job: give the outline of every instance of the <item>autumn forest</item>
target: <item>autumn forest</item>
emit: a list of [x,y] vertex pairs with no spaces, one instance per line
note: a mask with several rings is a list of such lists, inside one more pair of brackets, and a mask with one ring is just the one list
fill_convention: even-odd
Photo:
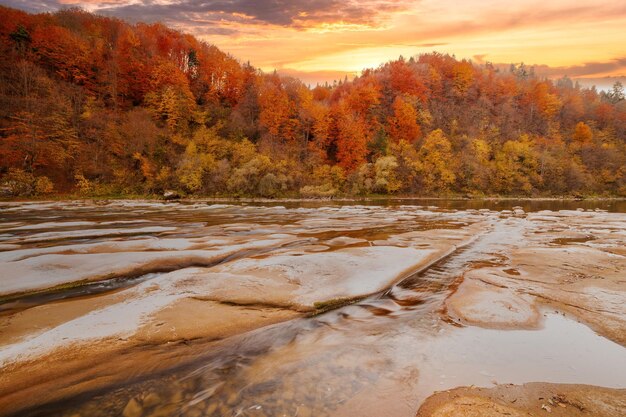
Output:
[[480,196],[626,196],[626,102],[621,84],[608,91],[583,88],[569,79],[548,80],[535,75],[532,68],[516,63],[507,68],[463,60],[435,52],[389,62],[365,71],[353,80],[341,80],[329,85],[308,86],[297,79],[261,71],[228,55],[214,46],[160,24],[132,24],[74,9],[35,15],[0,6],[0,175],[0,186],[6,195],[31,196],[55,193],[97,196],[160,195],[169,190],[196,196],[325,197],[383,194],[421,196],[459,195]]

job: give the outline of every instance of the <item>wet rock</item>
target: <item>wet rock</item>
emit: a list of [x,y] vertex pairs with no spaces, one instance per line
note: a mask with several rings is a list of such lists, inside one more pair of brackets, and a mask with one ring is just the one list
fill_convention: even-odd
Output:
[[215,402],[214,402],[210,404],[209,404],[205,411],[206,415],[211,415],[217,410],[218,406],[219,405]]
[[482,327],[503,329],[510,328],[535,328],[539,325],[540,315],[534,303],[526,298],[515,293],[507,288],[497,287],[486,284],[491,277],[486,273],[480,270],[475,270],[466,274],[466,278],[457,291],[445,301],[450,317],[463,323]]
[[[595,285],[601,285],[600,279],[596,279],[595,275],[601,276],[604,283],[611,272],[617,276],[616,270],[624,263],[619,256],[606,256],[590,266],[590,254],[597,253],[603,248],[608,248],[617,254],[626,253],[620,239],[623,221],[623,217],[617,217],[613,214],[604,215],[585,214],[577,215],[568,210],[561,213],[555,212],[549,216],[545,214],[529,213],[529,221],[520,221],[513,219],[500,223],[506,225],[498,238],[498,250],[511,257],[499,254],[498,262],[489,259],[485,260],[474,255],[469,258],[477,261],[471,264],[471,268],[493,268],[484,276],[476,277],[476,284],[482,286],[471,293],[465,293],[470,301],[474,301],[473,306],[465,306],[465,309],[475,306],[487,312],[483,314],[471,314],[475,319],[487,322],[487,327],[508,327],[507,322],[503,325],[496,321],[510,317],[514,320],[523,319],[528,307],[527,303],[532,303],[535,292],[554,298],[562,299],[570,304],[575,303],[587,303],[587,307],[604,300],[609,302],[601,302],[603,309],[614,307],[612,311],[617,310],[623,300],[618,292],[619,287],[609,287],[610,292],[604,288],[596,290],[586,289],[582,293],[579,287],[560,293],[556,293],[565,281],[581,285],[586,284],[585,280]],[[215,390],[216,394],[201,402],[202,415],[220,415],[218,407],[226,405],[231,393],[237,392],[234,404],[226,407],[229,411],[226,415],[233,415],[239,410],[244,410],[242,415],[259,416],[262,412],[267,416],[288,414],[294,416],[297,406],[307,405],[314,408],[316,417],[320,417],[319,408],[328,408],[329,414],[333,414],[334,404],[341,404],[378,376],[374,373],[352,369],[354,357],[343,358],[344,363],[340,368],[324,366],[325,358],[315,365],[306,380],[315,383],[314,388],[303,382],[302,372],[294,366],[291,370],[300,377],[290,379],[281,374],[280,383],[269,386],[267,390],[257,389],[253,390],[250,381],[244,381],[243,372],[224,370],[223,374],[216,371],[216,374],[194,380],[181,378],[171,379],[162,383],[157,387],[150,387],[137,398],[135,405],[140,408],[142,417],[150,417],[184,414],[190,414],[193,409],[186,406],[195,394],[222,381],[227,382]],[[359,256],[366,249],[354,248],[349,251],[342,249],[335,250],[340,254],[347,252],[352,256],[337,259],[337,267],[326,268],[326,263],[333,258],[332,254],[310,256],[307,252],[311,251],[312,246],[308,244],[317,227],[327,230],[334,227],[334,220],[323,219],[326,223],[310,223],[314,226],[299,226],[289,219],[286,226],[278,225],[232,226],[227,234],[225,227],[209,228],[201,233],[195,224],[189,227],[191,236],[180,244],[186,250],[208,244],[197,236],[201,234],[212,235],[211,246],[219,246],[238,245],[250,239],[268,238],[275,239],[288,239],[292,236],[303,238],[295,244],[275,251],[252,256],[245,255],[246,259],[237,259],[223,264],[219,268],[235,268],[219,278],[231,286],[234,293],[228,294],[224,291],[225,285],[219,284],[215,288],[226,301],[243,299],[241,292],[243,288],[249,288],[249,298],[243,301],[258,301],[265,286],[276,283],[276,292],[272,286],[267,292],[270,301],[278,294],[278,290],[284,291],[285,299],[277,299],[285,305],[292,299],[294,294],[298,295],[305,292],[300,290],[304,275],[318,265],[323,265],[319,269],[323,274],[310,274],[310,285],[306,287],[308,292],[318,291],[320,287],[332,289],[326,297],[335,297],[339,278],[343,279],[354,271],[354,278],[350,283],[361,288],[365,277],[369,275],[377,264],[370,264],[364,269],[362,264],[375,254],[367,250],[367,256]],[[216,328],[214,316],[226,323],[224,332],[243,331],[255,326],[257,314],[269,315],[270,308],[259,307],[260,313],[255,308],[246,308],[199,299],[177,299],[179,293],[190,294],[209,298],[214,296],[214,287],[204,283],[212,280],[204,279],[206,274],[213,274],[216,267],[209,269],[193,268],[193,275],[188,268],[184,274],[179,271],[158,277],[149,283],[138,286],[136,291],[137,299],[146,301],[146,305],[153,302],[148,297],[166,300],[162,296],[172,297],[177,301],[168,303],[162,311],[152,314],[152,303],[147,315],[142,312],[140,317],[146,317],[141,331],[148,335],[145,340],[142,332],[140,342],[157,339],[151,332],[161,329],[162,333],[172,326],[178,333],[175,340],[192,337],[200,334],[199,328]],[[363,231],[354,232],[351,228],[355,220],[350,217],[348,225],[338,221],[338,230],[347,235],[331,240],[338,246],[354,243],[367,243],[365,239],[360,242],[354,236],[365,236],[369,240],[396,246],[409,244],[414,248],[431,247],[441,252],[432,254],[431,260],[445,253],[445,248],[453,246],[469,233],[462,229],[460,234],[455,228],[468,223],[442,218],[440,224],[436,220],[449,214],[443,212],[436,215],[428,214],[428,218],[409,225],[387,226],[385,222],[379,223],[375,229],[365,225]],[[346,310],[348,319],[330,315],[322,320],[328,320],[329,325],[340,320],[357,320],[361,317],[370,317],[372,312],[378,314],[393,312],[393,308],[381,308],[378,302],[367,306],[355,306]],[[599,236],[598,248],[587,248],[574,245],[577,241],[567,242],[567,248],[555,248],[552,239],[557,236],[584,236],[583,232]],[[430,284],[421,291],[412,296],[420,303],[433,291],[438,291],[439,286]],[[118,416],[127,404],[130,396],[116,394],[120,400],[113,406],[109,406]],[[103,414],[98,408],[80,409],[84,416]],[[382,253],[378,260],[382,264],[395,264],[390,259],[391,253]],[[155,245],[146,248],[159,248],[156,244],[165,246],[170,239],[165,240],[154,236]],[[318,234],[320,241],[336,235],[337,231],[330,231]],[[253,398],[254,404],[263,404],[263,411],[255,410],[247,411]],[[176,391],[183,391],[182,399],[173,398],[174,404],[170,404],[171,394]],[[460,213],[458,220],[479,221],[479,216],[469,217]],[[548,284],[535,287],[538,280],[545,280],[545,277],[555,277]],[[154,399],[147,399],[151,391],[159,394],[161,401],[157,403]],[[498,212],[492,211],[484,217],[496,224],[495,216]],[[303,262],[311,258],[310,267],[302,271],[298,270]],[[233,265],[240,265],[243,261],[249,262],[248,267],[237,270]],[[255,372],[245,373],[258,378],[264,374],[255,368]],[[262,275],[257,266],[265,262],[266,274]],[[275,406],[277,402],[276,397],[285,394],[280,407]],[[204,222],[206,216],[203,214],[190,220]],[[82,264],[82,255],[64,255],[78,258],[75,264]],[[183,332],[180,325],[185,322],[190,322],[190,327]],[[442,229],[419,230],[422,225],[430,227],[436,226]],[[116,250],[121,242],[115,240],[109,245]],[[93,316],[89,316],[89,320],[85,320],[86,324],[93,327]],[[408,256],[414,256],[410,253],[405,256],[399,253],[397,259],[401,261]],[[281,256],[281,261],[277,264],[267,261]],[[459,290],[458,295],[473,288],[465,286]],[[242,285],[233,285],[233,280],[239,276]],[[134,343],[135,339],[125,335],[123,340]],[[277,282],[275,271],[280,272],[282,281]],[[319,282],[325,280],[324,273],[330,277],[325,285]],[[466,274],[466,283],[471,282],[472,274]],[[327,392],[324,382],[335,389]],[[73,245],[71,250],[85,249],[81,246]],[[316,295],[312,300],[325,300],[334,298],[320,298]],[[97,261],[101,260],[104,254],[96,253]],[[532,266],[539,260],[543,263],[541,267]],[[489,233],[489,227],[484,227],[480,232]],[[267,248],[275,248],[278,244],[267,244]],[[178,229],[177,234],[186,231],[186,227]],[[104,372],[110,373],[110,366],[106,365]],[[105,305],[112,305],[116,298],[111,297],[112,301]],[[517,226],[523,239],[516,234]],[[392,218],[400,219],[404,216],[388,216]],[[114,310],[119,316],[119,309],[116,305]],[[512,244],[519,244],[519,248],[512,248]],[[547,292],[547,287],[555,290],[551,293]],[[401,276],[405,273],[399,270],[397,276]],[[511,287],[511,296],[505,286]],[[586,273],[581,279],[580,270]],[[554,406],[553,413],[561,406]],[[215,403],[211,411],[209,403]],[[158,221],[162,220],[162,214],[159,214]],[[171,336],[167,335],[162,337],[167,340]],[[526,252],[519,252],[530,246]],[[142,257],[151,254],[147,251]],[[555,272],[545,273],[546,269]],[[280,317],[293,317],[286,314]],[[41,257],[30,257],[29,259],[37,259]],[[493,319],[488,313],[496,315]],[[395,304],[404,305],[395,300]],[[128,315],[123,314],[127,322]],[[267,221],[272,219],[268,214]],[[411,232],[402,233],[405,229]],[[54,340],[62,340],[59,336]],[[253,383],[258,380],[251,378]],[[445,244],[439,244],[445,239]],[[511,326],[517,328],[517,323]],[[610,219],[614,227],[609,224]],[[375,275],[371,279],[378,279]],[[281,304],[267,304],[279,306]],[[467,323],[474,323],[468,319]],[[143,365],[142,361],[135,361]],[[104,345],[99,343],[93,346]],[[415,303],[406,305],[419,305]],[[303,415],[302,410],[298,415]],[[191,215],[187,213],[185,218]],[[527,294],[532,290],[533,294]],[[357,381],[363,381],[361,385]]]
[[[491,417],[499,417],[505,415],[512,417],[551,415],[562,417],[582,417],[586,416],[611,417],[623,417],[625,389],[615,389],[586,385],[573,385],[542,383],[530,383],[523,385],[501,385],[491,388],[461,387],[434,394],[425,401],[417,412],[417,417],[468,417],[472,416]],[[573,406],[568,408],[567,403]]]
[[123,417],[139,417],[143,414],[143,409],[139,402],[133,398],[127,403],[127,404],[122,413]]
[[175,407],[171,405],[169,405],[169,406],[161,408],[162,407],[157,407],[152,413],[145,417],[170,417],[174,415],[179,415],[179,410]]
[[160,403],[162,401],[160,397],[155,393],[149,393],[144,397],[143,402],[144,407],[149,408],[153,407]]
[[189,410],[185,414],[186,417],[202,417],[203,415],[202,411],[196,408],[193,408]]
[[301,417],[311,417],[312,415],[312,410],[309,408],[305,406],[302,406],[298,408],[298,416]]
[[170,190],[166,190],[163,194],[163,198],[168,201],[173,200],[177,200],[181,198],[181,196],[178,192]]
[[183,397],[183,393],[182,392],[177,390],[172,395],[169,402],[172,404],[176,404],[182,401]]
[[335,238],[334,238],[327,241],[326,243],[332,246],[345,246],[352,245],[354,244],[367,242],[367,240],[365,239],[355,238],[344,236],[340,236]]
[[235,392],[234,392],[229,395],[227,402],[229,405],[233,405],[237,402],[238,398],[238,394]]

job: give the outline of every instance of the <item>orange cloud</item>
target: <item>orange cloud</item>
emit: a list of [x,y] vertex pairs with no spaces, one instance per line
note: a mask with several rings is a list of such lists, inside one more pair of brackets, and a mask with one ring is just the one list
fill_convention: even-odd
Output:
[[564,76],[575,77],[598,77],[609,76],[619,74],[626,76],[626,56],[605,62],[588,62],[578,65],[556,67],[552,67],[545,65],[535,65],[535,73],[548,77],[560,77]]
[[460,58],[471,58],[478,63],[485,61],[508,63],[520,62],[543,64],[547,75],[554,76],[566,69],[580,77],[616,76],[624,73],[622,58],[626,56],[626,3],[609,0],[551,0],[528,0],[521,2],[490,0],[419,0],[413,1],[391,0],[217,0],[169,0],[165,1],[139,0],[3,0],[10,6],[47,11],[71,4],[134,21],[159,21],[197,35],[239,58],[268,71],[275,69],[311,80],[327,81],[337,75],[341,78],[403,55],[407,57],[432,50],[454,54]]

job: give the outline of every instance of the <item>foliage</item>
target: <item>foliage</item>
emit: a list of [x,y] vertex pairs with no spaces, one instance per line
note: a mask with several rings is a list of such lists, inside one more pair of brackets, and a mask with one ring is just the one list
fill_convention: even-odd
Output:
[[520,195],[556,195],[584,193],[626,195],[626,101],[621,83],[606,92],[581,87],[567,78],[554,81],[538,78],[531,67],[515,64],[508,69],[474,63],[437,52],[394,61],[366,70],[353,80],[310,88],[295,78],[263,73],[248,64],[242,64],[216,47],[159,24],[134,24],[73,9],[47,14],[34,15],[0,6],[0,173],[4,187],[17,196],[71,191],[84,195],[161,193],[172,189],[200,195],[236,195],[273,197],[298,194],[313,197],[368,193],[428,195],[452,193]]
[[423,144],[419,150],[418,157],[420,162],[418,171],[421,176],[421,181],[424,188],[427,192],[438,191],[436,192],[446,191],[454,182],[456,177],[454,173],[455,167],[455,163],[452,154],[450,141],[447,139],[442,130],[438,129],[431,132],[425,139]]
[[54,189],[54,185],[48,177],[44,176],[36,176],[21,169],[11,168],[0,180],[0,185],[7,188],[9,193],[14,196],[24,196],[43,195],[52,193]]
[[76,183],[76,188],[79,194],[85,196],[91,195],[95,189],[95,185],[82,174],[78,173],[74,176]]
[[307,198],[328,198],[336,196],[338,193],[338,189],[334,188],[329,184],[327,183],[319,186],[308,185],[300,189],[300,195]]
[[397,177],[396,170],[399,166],[395,156],[385,156],[377,159],[374,165],[375,177],[373,186],[373,190],[379,193],[392,194],[398,191],[401,186],[401,182]]

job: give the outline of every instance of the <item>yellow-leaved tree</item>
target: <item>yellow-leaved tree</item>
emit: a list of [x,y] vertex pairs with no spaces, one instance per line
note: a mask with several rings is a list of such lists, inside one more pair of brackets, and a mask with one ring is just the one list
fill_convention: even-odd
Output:
[[426,193],[436,192],[440,192],[448,190],[455,180],[454,168],[455,164],[452,152],[451,143],[440,128],[431,132],[424,140],[423,144],[418,152],[420,164],[420,172],[423,189]]
[[531,194],[533,187],[540,179],[538,172],[539,161],[530,139],[527,135],[523,135],[517,140],[510,140],[504,143],[501,149],[495,153],[495,176],[494,180],[497,191],[510,194]]
[[190,142],[187,146],[184,154],[177,171],[179,181],[183,188],[190,192],[196,192],[201,189],[203,182],[203,177],[208,171],[212,169],[215,164],[215,158],[210,154],[198,152],[197,146],[194,142]]

